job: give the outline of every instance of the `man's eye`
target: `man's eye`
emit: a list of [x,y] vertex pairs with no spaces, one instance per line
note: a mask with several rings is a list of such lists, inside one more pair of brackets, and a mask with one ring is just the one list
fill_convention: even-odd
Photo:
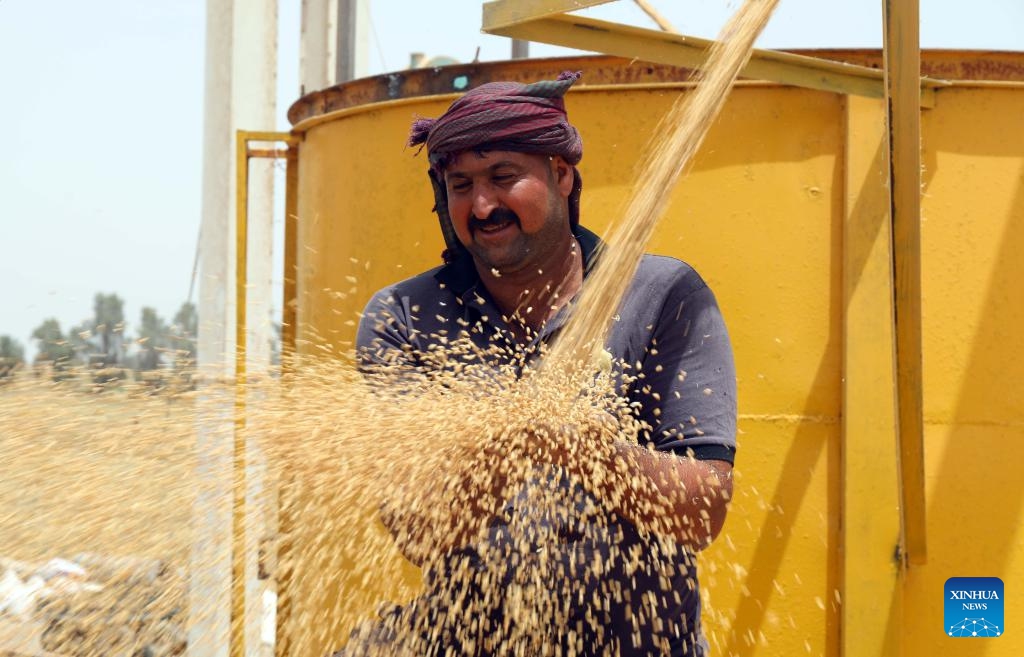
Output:
[[464,182],[455,183],[450,185],[450,189],[455,192],[459,192],[460,193],[468,191],[470,187],[469,183]]
[[493,181],[498,184],[506,184],[512,181],[514,177],[510,174],[499,174],[492,177]]

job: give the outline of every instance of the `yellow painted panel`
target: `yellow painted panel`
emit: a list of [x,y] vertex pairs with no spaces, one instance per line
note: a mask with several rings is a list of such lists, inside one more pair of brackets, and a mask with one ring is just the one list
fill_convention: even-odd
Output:
[[1024,209],[1024,89],[951,89],[940,91],[936,109],[923,112],[923,294],[925,383],[924,390],[926,417],[933,421],[1024,423],[1024,397],[1019,390],[1024,377]]
[[[933,655],[955,655],[959,657],[1019,657],[1024,651],[1024,606],[1021,602],[1020,582],[1024,576],[1024,546],[1021,534],[1021,518],[1024,511],[1024,490],[1020,470],[1024,457],[1024,427],[961,424],[955,425],[932,425],[926,425],[926,485],[929,552],[927,565],[908,570],[904,594],[907,612],[900,632],[903,637],[903,654],[909,657],[929,657]],[[1000,577],[1005,585],[1005,635],[994,639],[958,639],[945,636],[943,615],[944,583],[949,577]]]
[[425,152],[415,157],[416,150],[405,147],[411,122],[416,116],[435,115],[445,110],[446,104],[426,102],[392,109],[362,112],[308,131],[300,152],[298,271],[300,353],[309,353],[311,345],[300,343],[318,334],[320,340],[346,349],[352,342],[359,313],[375,290],[439,264],[443,243],[436,219],[431,210],[434,204],[427,175],[428,164]]
[[[673,194],[668,218],[654,236],[650,251],[686,259],[709,281],[722,306],[736,350],[741,404],[745,412],[837,416],[839,410],[840,262],[842,194],[841,167],[841,106],[837,96],[806,90],[767,88],[736,88],[683,181]],[[634,170],[660,118],[677,96],[678,90],[583,92],[570,96],[568,111],[584,138],[582,221],[600,231],[621,212],[630,191]]]
[[[1024,183],[1024,136],[1019,125],[1024,112],[1024,91],[1017,89],[950,89],[939,92],[935,109],[923,112],[923,302],[924,370],[925,434],[929,563],[909,570],[905,587],[904,654],[911,657],[939,654],[994,657],[1024,655],[1024,635],[1014,629],[1024,626],[1024,608],[1016,600],[1017,585],[1024,577],[1024,551],[1019,528],[1024,517],[1024,491],[1019,468],[1024,459],[1024,401],[1019,390],[1024,377],[1024,355],[1021,338],[1024,319]],[[956,640],[943,635],[943,585],[947,578],[962,576],[1000,577],[1006,585],[1006,634],[994,640]]]
[[838,517],[839,424],[777,422],[740,418],[744,440],[736,471],[736,496],[720,538],[700,556],[700,580],[704,590],[704,623],[713,655],[724,657],[740,656],[837,655],[839,598],[838,563],[840,555]]
[[897,442],[892,237],[890,218],[889,163],[884,101],[849,96],[845,121],[847,128],[843,285],[844,289],[844,335],[841,498],[843,563],[842,567],[842,656],[847,657],[871,657],[897,654],[900,639],[894,631],[901,613],[900,563],[896,553],[900,538],[899,477],[896,459]]

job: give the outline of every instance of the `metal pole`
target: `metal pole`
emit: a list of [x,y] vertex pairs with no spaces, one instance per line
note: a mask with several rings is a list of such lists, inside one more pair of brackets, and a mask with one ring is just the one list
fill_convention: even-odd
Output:
[[282,314],[281,350],[282,360],[282,374],[290,374],[293,370],[297,332],[297,302],[298,280],[297,257],[298,221],[298,204],[297,193],[299,169],[298,152],[298,144],[291,144],[287,150],[286,163],[284,260]]
[[337,0],[337,15],[335,85],[366,75],[368,68],[367,54],[368,50],[368,0]]
[[926,560],[924,455],[923,432],[920,197],[921,191],[920,162],[920,111],[921,89],[918,0],[884,0],[884,48],[886,91],[888,114],[893,243],[895,325],[896,329],[896,368],[902,524],[905,555],[909,564],[923,564]]
[[[297,300],[298,280],[297,257],[298,221],[297,191],[299,168],[297,143],[291,143],[288,148],[287,159],[285,199],[285,221],[281,348],[281,370],[285,382],[294,369],[297,331]],[[292,546],[294,506],[289,503],[294,498],[296,491],[291,472],[285,470],[281,472],[284,479],[278,490],[278,534],[281,539],[277,546],[277,569],[275,576],[277,583],[276,637],[275,652],[276,657],[291,657],[294,653],[295,619],[293,613],[293,553]]]
[[337,31],[335,73],[335,83],[341,83],[354,78],[354,55],[353,51],[355,39],[356,13],[356,0],[338,0],[337,15]]
[[512,39],[512,48],[511,53],[512,59],[527,59],[529,56],[529,41],[518,39]]
[[244,131],[238,131],[236,137],[236,282],[235,286],[236,304],[235,410],[233,444],[232,582],[231,595],[231,657],[246,657],[246,563],[247,559],[246,540],[246,495],[247,491],[246,462],[245,419],[247,331],[246,308],[248,249],[248,165],[247,142]]

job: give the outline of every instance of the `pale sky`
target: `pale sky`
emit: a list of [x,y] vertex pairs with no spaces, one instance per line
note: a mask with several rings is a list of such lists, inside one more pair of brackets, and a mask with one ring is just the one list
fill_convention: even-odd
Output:
[[[31,355],[30,332],[47,317],[56,317],[64,330],[90,315],[95,292],[117,292],[123,299],[131,333],[143,305],[154,306],[168,322],[188,293],[201,211],[205,3],[201,0],[0,0],[0,122],[5,136],[0,168],[0,261],[0,333],[17,338]],[[412,51],[470,61],[479,45],[481,60],[507,59],[509,40],[479,33],[481,3],[477,0],[371,0],[370,74],[405,69]],[[783,0],[759,43],[759,47],[881,47],[881,0]],[[1024,3],[1020,0],[921,0],[921,41],[924,48],[1024,50]],[[298,94],[299,0],[281,0],[279,15],[278,130],[289,129],[284,113]],[[713,38],[739,0],[650,0],[682,33]],[[599,18],[655,27],[631,0],[620,1],[586,12]],[[531,56],[553,56],[571,51],[531,43]]]

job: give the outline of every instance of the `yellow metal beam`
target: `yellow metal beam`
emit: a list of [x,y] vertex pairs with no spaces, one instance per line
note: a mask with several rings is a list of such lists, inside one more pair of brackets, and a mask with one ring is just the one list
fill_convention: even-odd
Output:
[[[284,262],[281,343],[281,375],[293,373],[297,330],[297,289],[298,181],[299,165],[297,144],[290,144],[286,160]],[[293,593],[293,576],[292,513],[278,513],[279,539],[277,547],[277,571],[274,575],[277,582],[278,602],[277,606],[275,654],[279,657],[291,657],[294,653],[294,639],[292,635]],[[288,508],[296,491],[296,486],[284,483],[278,491],[280,509]],[[287,471],[284,476],[291,476]]]
[[902,607],[899,551],[900,531],[898,466],[892,455],[896,452],[897,436],[895,397],[894,325],[892,298],[892,250],[888,180],[888,142],[885,130],[885,105],[883,100],[850,96],[845,99],[844,207],[843,224],[843,336],[841,478],[841,563],[840,656],[845,657],[870,657],[900,654],[899,635],[890,629],[898,626]]
[[921,180],[919,86],[920,65],[918,0],[884,0],[884,53],[890,146],[890,185],[894,249],[894,275],[899,449],[904,546],[909,564],[923,564],[926,560],[922,368],[920,200]]
[[296,144],[296,138],[289,133],[272,131],[244,131],[240,130],[238,132],[245,135],[245,138],[248,143],[257,142],[268,142],[272,143],[283,142],[289,145]]
[[253,158],[272,159],[286,159],[288,156],[288,149],[268,148],[270,149],[248,149],[248,156],[251,160]]
[[[246,657],[245,637],[246,505],[247,482],[246,475],[246,441],[245,437],[246,415],[247,289],[248,253],[248,164],[251,157],[278,157],[290,155],[297,144],[297,138],[287,133],[246,131],[236,131],[236,235],[235,300],[236,306],[235,399],[233,458],[232,571],[230,640],[230,657]],[[250,142],[285,142],[289,147],[287,151],[276,149],[250,151]]]
[[[566,14],[557,14],[547,9],[531,15],[524,9],[518,9],[518,0],[498,0],[484,5],[483,31],[509,37],[610,54],[628,58],[690,68],[700,68],[706,60],[714,41]],[[838,93],[881,98],[885,96],[884,73],[873,68],[783,52],[755,49],[740,76]],[[921,84],[929,89],[949,85],[944,81],[921,77]],[[545,6],[553,3],[534,3]]]
[[292,371],[295,349],[297,318],[297,271],[298,185],[299,165],[297,147],[289,147],[286,162],[285,207],[283,298],[282,303],[282,326],[281,335],[282,373],[286,374]]
[[248,197],[248,145],[245,131],[239,131],[236,135],[236,272],[235,301],[236,305],[235,398],[235,412],[233,458],[233,531],[232,554],[231,626],[230,651],[231,657],[245,657],[245,570],[246,544],[245,500],[246,494],[245,411],[246,347],[246,317]]

